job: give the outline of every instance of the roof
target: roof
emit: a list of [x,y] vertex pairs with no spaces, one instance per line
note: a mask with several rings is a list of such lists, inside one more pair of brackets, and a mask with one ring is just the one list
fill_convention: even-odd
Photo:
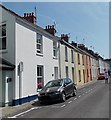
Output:
[[28,21],[24,18],[11,10],[0,4],[0,8],[1,7],[7,11],[11,14],[17,18],[15,19],[20,21],[21,19],[22,22],[27,24],[32,27],[36,30],[38,30],[38,31],[43,33],[45,35],[43,36],[48,36],[49,38],[54,40],[58,40],[58,37],[54,36],[46,31],[41,27]]
[[15,65],[12,64],[6,60],[2,58],[0,58],[0,71],[1,69],[4,70],[14,70],[15,66]]

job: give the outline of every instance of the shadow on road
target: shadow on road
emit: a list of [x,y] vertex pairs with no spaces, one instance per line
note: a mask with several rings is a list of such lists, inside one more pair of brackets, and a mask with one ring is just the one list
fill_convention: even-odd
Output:
[[[38,100],[36,101],[33,103],[32,102],[32,106],[36,107],[39,106],[44,106],[57,105],[65,102],[59,101],[46,101],[42,103],[41,104]],[[71,98],[72,97],[68,97],[67,96],[66,101]]]

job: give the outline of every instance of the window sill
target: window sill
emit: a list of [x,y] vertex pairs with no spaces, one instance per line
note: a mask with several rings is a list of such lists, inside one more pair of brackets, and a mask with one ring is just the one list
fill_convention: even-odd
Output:
[[40,53],[36,53],[37,56],[39,56],[43,57],[43,54]]
[[7,53],[9,51],[7,50],[0,50],[0,53]]
[[54,56],[52,56],[54,57],[52,58],[57,60],[58,58]]

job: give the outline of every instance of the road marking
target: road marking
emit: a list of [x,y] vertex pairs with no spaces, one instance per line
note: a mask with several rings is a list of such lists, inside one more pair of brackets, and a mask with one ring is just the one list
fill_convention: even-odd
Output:
[[80,95],[77,97],[81,97],[81,95]]
[[27,113],[35,109],[38,109],[38,107],[34,108],[32,108],[28,110],[18,114],[11,117],[7,117],[10,118],[17,118],[17,117],[22,115],[23,117],[23,114]]
[[70,104],[72,101],[67,102]]
[[87,93],[87,92],[88,91],[84,92]]
[[84,95],[84,94],[85,93],[81,94]]
[[75,101],[77,98],[74,98]]
[[61,106],[61,108],[67,106],[65,104]]

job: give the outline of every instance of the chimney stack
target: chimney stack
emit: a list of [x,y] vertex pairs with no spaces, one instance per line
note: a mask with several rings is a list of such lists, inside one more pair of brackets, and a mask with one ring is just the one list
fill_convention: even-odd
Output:
[[77,47],[77,42],[76,44],[73,40],[71,44],[71,45],[75,47]]
[[81,50],[85,50],[85,45],[83,44],[78,44],[78,48],[83,49]]
[[24,13],[24,14],[23,18],[30,22],[34,24],[36,24],[36,17],[33,12],[31,13]]
[[61,40],[65,40],[63,41],[69,42],[69,38],[67,34],[61,34]]
[[46,25],[45,31],[46,31],[54,36],[56,32],[56,28],[55,30],[54,25],[48,25],[47,27]]

